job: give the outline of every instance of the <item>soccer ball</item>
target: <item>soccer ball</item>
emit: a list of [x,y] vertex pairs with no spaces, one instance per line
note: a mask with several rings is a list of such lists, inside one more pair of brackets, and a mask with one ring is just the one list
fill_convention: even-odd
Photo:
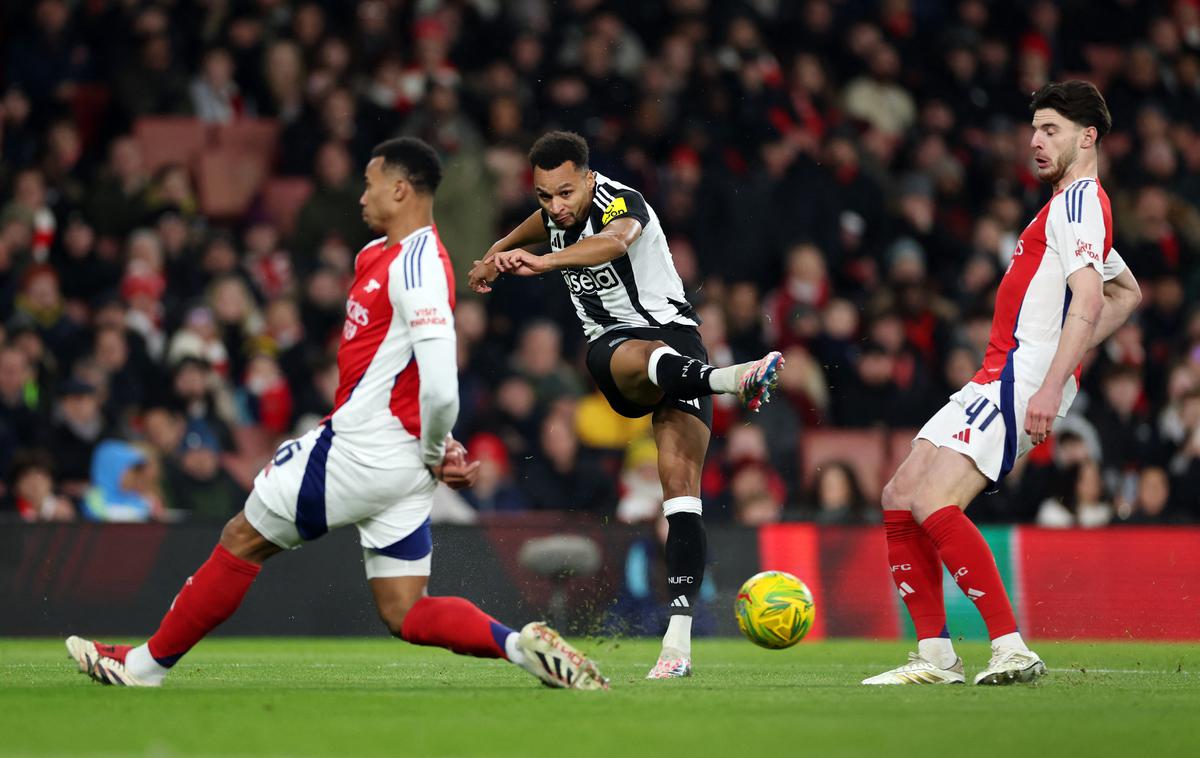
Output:
[[735,613],[739,629],[752,642],[767,649],[781,649],[790,647],[801,641],[811,628],[815,615],[813,598],[807,586],[793,575],[780,571],[765,571],[752,576],[742,585],[735,602]]

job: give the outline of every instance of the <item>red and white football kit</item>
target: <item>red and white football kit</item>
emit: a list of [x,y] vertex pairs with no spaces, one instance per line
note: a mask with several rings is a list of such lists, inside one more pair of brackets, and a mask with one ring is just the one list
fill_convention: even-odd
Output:
[[[997,483],[1033,445],[1023,428],[1027,402],[1041,386],[1058,346],[1072,294],[1066,279],[1088,265],[1100,272],[1105,282],[1124,271],[1126,265],[1112,247],[1113,229],[1109,198],[1096,178],[1082,178],[1055,194],[1020,235],[1010,266],[999,286],[989,342],[982,368],[919,432],[916,439],[925,439],[939,447],[948,447],[972,459],[986,478]],[[1078,392],[1079,366],[1065,384],[1058,417],[1065,415]]]
[[[257,477],[245,511],[253,527],[273,542],[289,549],[348,523],[357,525],[365,551],[409,562],[427,559],[431,548],[428,525],[435,482],[426,466],[441,463],[446,436],[457,412],[457,375],[455,349],[453,275],[449,257],[433,226],[425,226],[391,246],[382,238],[367,244],[356,257],[354,281],[348,294],[342,339],[338,350],[339,382],[333,411],[320,425],[298,439],[286,442]],[[421,410],[431,394],[452,395],[455,404],[433,420]],[[426,437],[422,442],[422,424],[437,426]]]

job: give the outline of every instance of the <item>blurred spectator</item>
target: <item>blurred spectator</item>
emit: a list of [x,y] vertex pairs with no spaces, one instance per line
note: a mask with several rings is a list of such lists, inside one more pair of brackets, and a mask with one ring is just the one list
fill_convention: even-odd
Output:
[[56,474],[64,492],[74,497],[81,497],[87,488],[90,475],[90,463],[95,449],[101,438],[106,435],[107,429],[96,387],[77,379],[68,379],[58,389],[58,403],[53,415],[49,445],[57,457]]
[[193,80],[189,89],[191,100],[192,112],[203,121],[215,123],[228,123],[243,114],[245,105],[234,77],[234,61],[227,49],[216,47],[206,52],[201,63],[200,75]]
[[1037,514],[1037,524],[1042,527],[1061,528],[1079,527],[1092,528],[1106,526],[1114,517],[1114,509],[1105,491],[1099,465],[1093,460],[1089,459],[1068,467],[1062,471],[1058,496],[1044,500]]
[[0,210],[0,227],[15,222],[29,228],[31,235],[29,249],[34,261],[45,262],[56,237],[57,219],[47,203],[47,192],[43,175],[39,170],[30,168],[19,172],[13,182],[13,199]]
[[1163,468],[1155,466],[1144,469],[1139,476],[1136,496],[1130,508],[1130,515],[1121,522],[1128,524],[1160,524],[1166,522],[1170,516],[1171,493],[1170,480],[1167,473]]
[[900,72],[900,60],[895,49],[886,43],[878,43],[869,54],[867,73],[854,79],[848,84],[844,93],[845,108],[849,115],[865,122],[872,128],[890,137],[898,137],[909,128],[916,118],[916,108],[912,96],[896,82]]
[[164,515],[163,506],[157,491],[158,473],[156,459],[135,445],[116,439],[106,439],[97,446],[91,464],[91,487],[82,501],[82,513],[88,520],[114,522],[142,522],[161,519]]
[[470,438],[466,444],[470,459],[480,461],[481,465],[475,486],[462,491],[463,498],[478,512],[512,512],[525,510],[528,506],[525,494],[515,486],[510,457],[501,439],[494,434],[480,433]]
[[[136,60],[128,60],[123,70],[119,72],[114,83],[114,95],[117,102],[125,113],[137,116],[183,114],[192,110],[188,95],[188,84],[186,76],[178,64],[171,38],[163,29],[144,35],[134,43],[140,48]],[[165,15],[167,10],[160,8],[153,8],[157,13]]]
[[729,487],[734,519],[737,524],[745,526],[759,526],[780,521],[785,497],[785,487],[780,477],[761,461],[745,460],[735,465],[731,477]]
[[368,231],[362,221],[359,199],[362,192],[362,184],[358,177],[365,164],[355,167],[350,153],[344,145],[332,140],[320,146],[315,155],[316,190],[300,210],[292,243],[296,254],[296,265],[304,272],[309,272],[319,264],[328,262],[319,259],[318,252],[328,237],[334,236],[347,246],[356,249],[368,239]]
[[117,236],[126,234],[143,221],[148,211],[149,177],[145,170],[140,149],[132,137],[124,136],[116,139],[110,144],[107,168],[94,184],[87,201],[87,217],[101,236]]
[[1114,487],[1126,475],[1142,466],[1158,461],[1161,455],[1156,431],[1145,410],[1141,372],[1131,366],[1115,366],[1106,373],[1102,383],[1103,397],[1090,411],[1088,417],[1099,433],[1106,477]]
[[41,453],[29,453],[21,456],[14,462],[8,479],[11,489],[11,498],[15,510],[22,520],[29,522],[44,521],[73,521],[76,517],[76,511],[70,500],[55,493],[55,486],[49,454]]
[[895,361],[884,346],[876,342],[870,342],[864,345],[858,358],[855,374],[841,391],[837,399],[836,418],[844,425],[852,427],[865,427],[883,424],[891,425],[897,414],[896,399],[899,394],[899,389],[894,381]]
[[620,415],[613,411],[604,395],[598,389],[578,401],[575,422],[575,430],[582,445],[594,451],[605,451],[624,453],[630,445],[634,444],[651,433],[651,418],[649,414],[639,418],[630,418]]
[[616,519],[624,523],[635,524],[658,521],[662,513],[663,492],[658,469],[657,449],[653,440],[645,437],[633,442],[626,450],[620,479],[621,493],[616,512]]
[[[42,425],[39,412],[40,408],[39,392],[25,354],[14,347],[0,348],[0,423],[19,447],[31,447],[39,444]],[[6,455],[11,457],[13,451],[9,450]]]
[[863,524],[879,522],[881,511],[876,507],[868,505],[852,467],[844,461],[831,461],[823,464],[816,473],[811,491],[806,500],[813,505],[809,515],[816,523],[829,524]]
[[78,332],[78,326],[67,317],[59,286],[58,275],[50,265],[36,263],[25,270],[20,293],[16,301],[16,313],[34,326],[46,345],[60,363],[69,359],[73,342]]
[[167,507],[174,511],[183,511],[192,521],[225,522],[241,509],[247,494],[230,476],[221,465],[219,440],[205,422],[195,419],[185,427],[182,441],[174,458],[166,458],[163,470],[163,496]]
[[519,481],[521,489],[528,495],[531,507],[540,510],[561,510],[611,516],[616,507],[616,489],[612,480],[601,471],[579,455],[578,441],[575,435],[570,410],[550,413],[541,425],[539,453],[523,467]]
[[229,426],[234,417],[231,398],[207,363],[194,357],[185,357],[175,368],[173,382],[175,400],[183,405],[185,417],[188,421],[204,420],[218,438],[222,450],[233,450],[233,441]]
[[544,407],[561,397],[577,397],[583,393],[577,375],[569,369],[562,358],[563,349],[561,329],[550,321],[538,321],[528,325],[522,330],[516,351],[512,359],[511,368],[532,383],[538,404]]
[[293,408],[293,396],[287,380],[274,357],[264,354],[257,354],[250,359],[242,383],[244,390],[241,397],[244,404],[244,413],[252,422],[274,435],[283,436],[290,427]]

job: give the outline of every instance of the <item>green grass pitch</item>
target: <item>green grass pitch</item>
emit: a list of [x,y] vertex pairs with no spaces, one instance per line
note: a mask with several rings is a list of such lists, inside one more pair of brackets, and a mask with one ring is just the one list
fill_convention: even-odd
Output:
[[[1200,647],[1193,645],[1044,642],[1036,646],[1051,672],[1039,685],[1002,688],[930,686],[867,689],[857,682],[903,660],[907,644],[852,641],[804,643],[788,651],[765,651],[740,640],[698,640],[694,650],[696,673],[690,680],[643,681],[657,651],[656,640],[584,641],[613,683],[610,692],[584,693],[549,690],[507,663],[470,659],[385,639],[215,639],[200,644],[159,691],[101,687],[77,673],[60,640],[0,640],[0,755],[33,755],[448,756],[657,756],[662,758],[866,755],[1076,756],[1199,755]],[[959,644],[971,675],[986,661],[986,645]]]

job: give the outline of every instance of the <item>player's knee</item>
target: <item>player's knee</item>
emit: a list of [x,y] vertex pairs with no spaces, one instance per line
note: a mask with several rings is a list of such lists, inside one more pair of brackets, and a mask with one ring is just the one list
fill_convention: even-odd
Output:
[[244,511],[239,513],[227,522],[222,531],[219,544],[236,557],[255,563],[262,564],[267,559],[281,550],[260,533],[255,528],[246,518]]
[[918,523],[922,523],[935,512],[948,505],[955,504],[952,496],[942,493],[924,489],[917,493],[912,502],[911,509],[914,518]]
[[881,496],[881,505],[884,510],[911,510],[913,502],[913,497],[910,486],[897,476],[893,476],[883,488]]

